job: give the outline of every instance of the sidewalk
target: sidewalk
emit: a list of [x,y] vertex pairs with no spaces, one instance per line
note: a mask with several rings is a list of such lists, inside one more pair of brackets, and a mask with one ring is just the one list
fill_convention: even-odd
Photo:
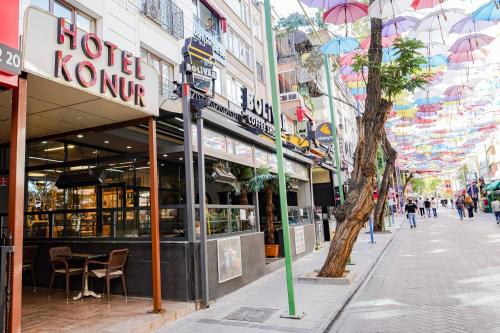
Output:
[[[375,234],[375,244],[370,244],[368,230],[361,231],[351,256],[353,265],[347,267],[358,275],[350,285],[326,285],[297,282],[297,276],[321,268],[328,251],[329,244],[324,244],[321,249],[293,263],[295,295],[297,313],[305,312],[305,316],[299,320],[279,318],[281,314],[286,314],[288,307],[284,267],[218,300],[211,305],[209,309],[196,312],[172,324],[159,329],[157,333],[187,333],[198,332],[209,333],[214,332],[218,333],[291,332],[303,333],[324,332],[328,326],[368,275],[380,257],[399,229],[399,225],[406,227],[404,218],[396,218],[395,227],[391,227],[392,233]],[[246,311],[262,311],[269,315],[257,322],[230,319],[227,317],[243,307],[250,308]]]

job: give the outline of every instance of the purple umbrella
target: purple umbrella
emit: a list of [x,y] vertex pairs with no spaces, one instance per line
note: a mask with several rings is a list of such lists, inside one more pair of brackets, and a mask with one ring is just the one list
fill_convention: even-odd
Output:
[[454,44],[450,47],[449,52],[454,53],[459,53],[470,52],[488,45],[495,40],[495,38],[484,34],[477,33],[471,35],[459,38]]
[[344,4],[350,0],[301,0],[302,3],[309,7],[324,9],[328,9],[336,6],[342,4]]
[[392,18],[383,23],[382,33],[383,37],[387,37],[400,34],[410,30],[414,28],[419,21],[417,18],[409,16],[401,16]]
[[493,21],[476,21],[472,16],[467,16],[459,21],[451,27],[450,33],[462,34],[469,33],[474,33],[493,26],[497,23]]

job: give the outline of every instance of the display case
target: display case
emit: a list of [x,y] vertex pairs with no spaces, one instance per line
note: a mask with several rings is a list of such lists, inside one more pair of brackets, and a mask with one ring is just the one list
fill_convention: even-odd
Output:
[[289,223],[292,224],[308,224],[312,223],[312,221],[310,217],[310,209],[306,208],[302,208],[293,206],[289,206],[288,209],[288,213]]

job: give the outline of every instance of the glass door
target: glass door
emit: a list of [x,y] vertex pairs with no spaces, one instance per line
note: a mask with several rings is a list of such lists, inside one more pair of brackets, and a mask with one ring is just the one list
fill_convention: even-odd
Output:
[[124,184],[112,184],[101,187],[101,224],[100,237],[112,237],[119,231],[115,230],[124,224],[122,222],[123,218],[123,212],[125,205],[126,198],[125,197]]

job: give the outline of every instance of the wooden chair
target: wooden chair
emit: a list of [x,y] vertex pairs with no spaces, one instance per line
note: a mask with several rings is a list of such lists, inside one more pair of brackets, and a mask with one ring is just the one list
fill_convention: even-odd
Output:
[[36,258],[36,254],[38,249],[38,246],[34,245],[30,246],[24,246],[23,249],[23,258],[22,271],[31,271],[33,286],[33,292],[36,292],[36,279],[35,274],[34,263]]
[[107,295],[107,302],[110,303],[110,282],[112,279],[121,278],[124,295],[127,300],[127,292],[125,276],[125,266],[127,258],[129,251],[128,249],[119,249],[111,251],[108,261],[104,262],[98,261],[89,261],[89,264],[94,264],[103,266],[105,268],[93,269],[88,272],[89,277],[93,277],[98,279],[105,278],[105,287]]
[[[70,257],[72,252],[70,247],[54,247],[49,249],[50,262],[52,266],[52,270],[49,287],[49,298],[51,294],[54,281],[56,274],[64,275],[66,280],[66,302],[69,303],[69,284],[71,276],[83,275],[83,267],[71,267],[69,263],[67,258]],[[83,280],[82,283],[83,286]]]

